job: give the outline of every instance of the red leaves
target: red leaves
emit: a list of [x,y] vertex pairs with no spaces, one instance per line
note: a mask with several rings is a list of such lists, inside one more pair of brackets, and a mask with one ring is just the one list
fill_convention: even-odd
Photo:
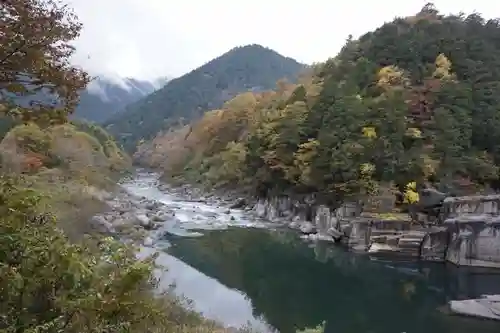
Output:
[[25,153],[23,164],[22,162],[23,170],[26,172],[35,172],[39,170],[44,164],[45,156],[41,154],[30,152],[26,154]]

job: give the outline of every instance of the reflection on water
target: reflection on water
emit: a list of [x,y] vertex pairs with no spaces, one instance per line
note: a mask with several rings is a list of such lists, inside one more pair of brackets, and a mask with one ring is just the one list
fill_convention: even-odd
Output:
[[[194,300],[193,308],[202,313],[205,317],[222,322],[227,326],[240,327],[248,324],[265,332],[270,330],[265,321],[253,317],[251,304],[248,301],[243,293],[228,288],[214,279],[200,272],[172,256],[165,253],[161,253],[157,260],[157,264],[166,268],[165,270],[158,270],[156,273],[161,282],[159,287],[162,290],[168,289],[171,285],[175,285],[174,291],[190,300]],[[151,254],[155,251],[150,248],[143,248],[138,257],[144,257]]]
[[[243,292],[248,298],[247,304],[252,307],[253,317],[245,310],[238,310],[242,305],[243,299],[222,296],[215,300],[219,318],[228,322],[234,316],[248,316],[248,320],[261,317],[278,330],[285,333],[308,327],[314,327],[326,320],[326,332],[357,333],[369,332],[376,333],[439,333],[500,332],[500,324],[450,316],[438,310],[450,299],[474,297],[484,293],[500,292],[500,276],[477,275],[461,270],[460,273],[443,265],[419,265],[415,263],[371,261],[368,257],[354,255],[334,246],[320,244],[312,249],[298,240],[294,234],[283,230],[266,230],[233,228],[225,231],[211,231],[199,238],[172,238],[169,253],[230,288]],[[205,296],[200,294],[193,297],[194,302],[207,302]],[[202,288],[195,281],[192,288]],[[223,308],[217,305],[223,303]]]
[[[479,274],[438,264],[426,265],[416,263],[372,261],[369,257],[352,254],[329,244],[318,244],[310,249],[290,231],[257,229],[248,227],[270,228],[269,224],[258,220],[242,211],[232,210],[230,215],[225,213],[225,208],[209,204],[184,201],[174,193],[165,193],[158,190],[158,176],[152,173],[142,172],[135,178],[123,184],[124,188],[135,194],[160,201],[176,212],[176,225],[187,233],[201,228],[203,236],[195,238],[173,237],[167,239],[171,245],[159,259],[159,263],[168,267],[168,271],[159,271],[163,288],[175,281],[177,291],[194,301],[194,308],[208,317],[232,326],[241,326],[248,322],[260,329],[266,329],[266,323],[284,333],[315,326],[326,320],[326,332],[345,333],[500,333],[500,324],[451,316],[441,311],[448,300],[476,297],[485,293],[500,293],[500,275]],[[179,235],[179,230],[172,232],[173,226],[166,221],[160,230]]]

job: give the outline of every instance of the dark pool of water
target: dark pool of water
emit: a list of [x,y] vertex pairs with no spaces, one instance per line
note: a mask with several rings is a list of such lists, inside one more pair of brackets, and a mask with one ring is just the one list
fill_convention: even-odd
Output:
[[[173,256],[231,289],[237,290],[247,295],[244,301],[251,304],[252,313],[238,314],[252,318],[262,318],[271,326],[283,333],[287,333],[326,322],[326,332],[351,333],[500,333],[500,326],[497,322],[468,319],[449,315],[443,308],[448,300],[475,297],[484,293],[500,293],[500,275],[479,273],[438,264],[424,265],[416,263],[373,260],[367,256],[352,254],[339,247],[328,244],[318,244],[312,248],[298,239],[295,234],[282,230],[273,231],[254,229],[236,228],[228,230],[204,232],[204,237],[170,239],[172,246],[167,251]],[[238,307],[232,300],[221,297],[218,305],[219,317],[232,316]],[[204,299],[193,299],[196,304]]]

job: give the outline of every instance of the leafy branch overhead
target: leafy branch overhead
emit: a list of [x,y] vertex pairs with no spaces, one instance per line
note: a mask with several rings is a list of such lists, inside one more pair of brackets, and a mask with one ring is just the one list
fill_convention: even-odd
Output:
[[86,73],[70,64],[69,60],[75,49],[71,43],[79,34],[82,27],[76,16],[68,7],[55,0],[4,0],[0,8],[0,46],[0,110],[3,114],[7,114],[18,117],[25,121],[31,120],[50,121],[65,119],[67,115],[72,112],[78,103],[80,90],[84,89],[89,79]]

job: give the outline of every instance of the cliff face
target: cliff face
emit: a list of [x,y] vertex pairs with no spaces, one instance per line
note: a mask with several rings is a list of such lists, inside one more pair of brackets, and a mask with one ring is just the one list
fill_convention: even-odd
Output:
[[259,217],[283,223],[304,234],[303,239],[342,242],[354,251],[368,252],[371,256],[400,256],[430,261],[442,262],[447,261],[459,266],[470,266],[492,268],[500,268],[500,196],[496,195],[448,198],[443,202],[439,223],[432,226],[412,225],[408,215],[363,212],[363,207],[357,202],[346,203],[335,210],[323,205],[316,205],[312,196],[299,201],[284,196],[258,200],[252,208]]

